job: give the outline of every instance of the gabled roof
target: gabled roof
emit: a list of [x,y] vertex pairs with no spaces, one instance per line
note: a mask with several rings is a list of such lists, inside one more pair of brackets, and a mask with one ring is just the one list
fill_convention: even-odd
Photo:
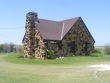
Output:
[[39,19],[39,23],[35,25],[37,26],[36,27],[40,32],[44,40],[62,40],[63,38],[68,32],[71,28],[76,22],[80,17],[75,17],[77,18],[74,18],[62,21],[54,21],[42,19]]

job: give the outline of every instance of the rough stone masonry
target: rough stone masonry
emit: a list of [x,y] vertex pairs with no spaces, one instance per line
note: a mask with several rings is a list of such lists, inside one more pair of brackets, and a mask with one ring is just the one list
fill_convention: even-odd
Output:
[[25,26],[26,31],[23,39],[23,44],[24,58],[29,58],[44,59],[45,57],[45,46],[41,35],[38,29],[36,28],[38,23],[39,23],[37,16],[37,13],[33,12],[29,12],[28,14],[27,12],[26,19],[26,28]]

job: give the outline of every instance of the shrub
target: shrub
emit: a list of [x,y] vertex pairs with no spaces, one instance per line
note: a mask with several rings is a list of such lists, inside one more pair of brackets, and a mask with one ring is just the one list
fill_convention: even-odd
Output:
[[93,53],[97,53],[101,54],[101,49],[95,48],[97,49],[94,49]]
[[53,58],[54,52],[53,50],[46,50],[46,56],[47,54],[46,58],[51,59]]
[[3,49],[3,45],[0,45],[0,53]]
[[88,55],[95,57],[103,56],[102,55],[101,49],[95,48],[93,52],[90,54]]
[[99,57],[103,55],[100,53],[91,53],[90,56],[97,57]]
[[104,53],[108,55],[110,55],[110,46],[105,46],[104,49]]

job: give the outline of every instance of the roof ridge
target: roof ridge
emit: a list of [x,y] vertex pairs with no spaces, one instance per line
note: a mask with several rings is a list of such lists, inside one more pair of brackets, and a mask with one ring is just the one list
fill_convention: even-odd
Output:
[[74,18],[70,18],[65,20],[59,21],[57,22],[61,22],[69,20],[81,18],[82,17],[76,17]]
[[69,20],[81,18],[82,17],[74,17],[76,18],[71,18],[59,21],[51,20],[39,18],[39,19],[47,21],[57,22],[61,22]]
[[50,21],[55,22],[59,22],[57,21],[51,20],[39,18],[41,20]]

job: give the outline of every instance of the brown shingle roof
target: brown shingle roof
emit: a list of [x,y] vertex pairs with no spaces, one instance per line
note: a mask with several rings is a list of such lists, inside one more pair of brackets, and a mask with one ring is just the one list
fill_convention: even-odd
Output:
[[36,24],[37,29],[39,30],[43,38],[43,39],[48,40],[62,40],[62,39],[67,33],[75,23],[80,17],[77,17],[75,18],[62,21],[54,21],[42,19],[39,19],[39,22],[41,23]]

